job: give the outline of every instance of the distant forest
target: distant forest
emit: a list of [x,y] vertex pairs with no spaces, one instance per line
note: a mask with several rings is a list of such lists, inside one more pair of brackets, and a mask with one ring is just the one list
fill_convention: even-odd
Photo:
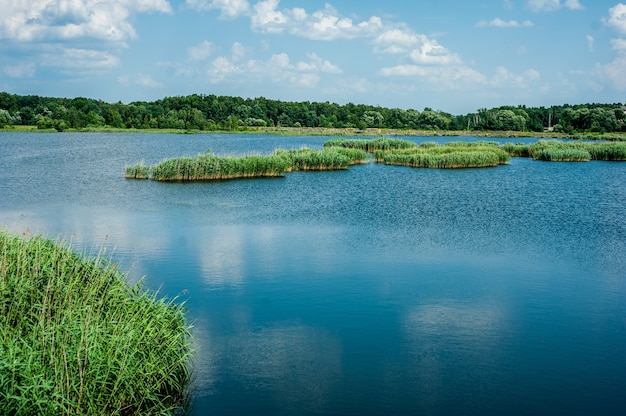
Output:
[[546,107],[506,106],[491,109],[483,108],[465,115],[455,115],[427,108],[421,110],[393,108],[350,103],[342,105],[328,102],[289,102],[259,98],[246,99],[239,97],[194,94],[187,96],[168,97],[152,102],[112,103],[86,98],[55,98],[32,95],[18,95],[0,92],[0,129],[16,125],[36,126],[41,129],[54,129],[58,130],[106,127],[140,129],[178,129],[212,131],[216,130],[233,131],[254,127],[290,127],[415,129],[420,130],[488,130],[541,132],[547,130],[571,134],[591,132],[597,133],[626,132],[626,106],[619,104],[599,104],[565,105]]

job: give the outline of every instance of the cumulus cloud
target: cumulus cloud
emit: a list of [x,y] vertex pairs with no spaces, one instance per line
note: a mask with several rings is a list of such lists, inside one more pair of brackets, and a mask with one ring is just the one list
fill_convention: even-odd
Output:
[[242,55],[235,52],[244,46],[236,43],[233,47],[233,53],[231,57],[221,56],[213,60],[207,72],[213,83],[226,81],[237,82],[241,80],[263,82],[268,76],[271,82],[280,83],[309,88],[315,87],[321,79],[320,74],[338,74],[343,71],[334,64],[312,52],[307,55],[308,60],[293,63],[287,53],[274,54],[266,60],[257,60],[251,59],[244,61]]
[[498,66],[493,77],[488,81],[492,86],[499,87],[505,87],[528,88],[531,84],[529,83],[540,79],[540,74],[537,70],[529,69],[520,74],[513,73],[503,66]]
[[571,10],[583,10],[584,6],[580,2],[579,0],[565,0],[561,2],[561,0],[528,0],[528,6],[532,11],[537,12],[548,12],[558,10],[564,7],[565,8]]
[[62,68],[80,68],[81,70],[90,69],[92,70],[97,69],[103,70],[119,65],[119,58],[108,52],[90,49],[70,48],[65,48],[58,45],[46,47],[42,57],[42,66],[46,66]]
[[612,39],[611,41],[612,49],[619,51],[626,51],[626,39]]
[[220,16],[223,18],[235,18],[243,15],[247,15],[250,11],[250,6],[247,0],[186,0],[186,5],[193,9],[201,11],[220,10]]
[[309,14],[304,8],[277,10],[280,0],[264,0],[257,3],[254,7],[254,11],[251,17],[251,25],[254,30],[264,33],[281,33],[285,31],[291,34],[314,40],[352,39],[362,37],[371,37],[378,33],[383,26],[381,17],[373,16],[367,20],[356,23],[352,19],[340,16],[336,9],[327,3],[323,10],[319,10]]
[[171,7],[167,0],[103,0],[99,1],[91,0],[60,0],[52,2],[45,0],[34,0],[27,2],[18,2],[10,0],[0,0],[0,8],[4,11],[0,17],[0,39],[23,41],[31,41],[42,40],[46,41],[91,38],[112,41],[123,41],[136,35],[134,28],[129,21],[130,16],[137,13],[148,13],[152,12],[171,13]]
[[213,51],[214,47],[212,43],[205,40],[199,44],[188,48],[189,59],[195,61],[200,61],[208,59]]
[[609,16],[603,19],[604,23],[608,26],[616,31],[621,34],[626,34],[626,4],[620,3],[609,9]]
[[136,81],[137,85],[138,85],[151,88],[157,88],[163,86],[162,83],[159,82],[153,79],[151,75],[147,74],[139,74],[137,77]]
[[422,43],[426,37],[416,33],[412,30],[408,28],[391,28],[383,31],[374,39],[375,51],[381,53],[389,53],[393,54],[408,53],[415,47]]
[[506,21],[500,18],[496,18],[490,21],[482,20],[475,26],[480,27],[491,27],[508,28],[531,27],[534,25],[530,20],[526,20],[522,22],[518,22],[517,20],[512,20]]
[[[624,73],[626,73],[626,50],[622,49],[620,54],[611,62],[600,67],[599,69],[601,76],[607,79],[612,85],[616,89],[620,91],[626,91],[626,77],[624,77]],[[626,47],[626,42],[620,42],[616,45],[620,48]]]
[[254,6],[254,10],[251,19],[252,28],[259,31],[269,33],[280,33],[285,29],[289,19],[280,11],[276,10],[280,0],[265,0],[259,2]]
[[[43,66],[62,68],[64,72],[70,72],[73,67],[78,73],[87,69],[105,70],[119,64],[118,55],[121,49],[127,46],[127,41],[136,37],[135,29],[131,22],[133,16],[142,13],[172,13],[168,0],[32,0],[28,1],[0,0],[0,41],[5,41],[8,49],[24,50],[27,46],[35,58]],[[35,68],[28,64],[30,69],[22,74],[34,73]]]
[[36,71],[35,64],[33,63],[21,63],[23,64],[8,65],[4,65],[2,68],[4,74],[11,78],[28,78],[33,77]]

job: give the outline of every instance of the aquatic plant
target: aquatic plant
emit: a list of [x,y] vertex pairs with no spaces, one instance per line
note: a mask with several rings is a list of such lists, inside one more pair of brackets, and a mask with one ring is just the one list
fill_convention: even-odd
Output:
[[135,165],[130,166],[126,166],[125,171],[125,177],[128,178],[140,179],[144,179],[148,178],[151,174],[151,168],[142,162]]
[[182,305],[173,300],[159,299],[156,294],[146,291],[139,285],[129,286],[124,275],[112,264],[101,256],[91,259],[75,253],[64,245],[38,236],[28,240],[0,230],[0,411],[7,415],[140,415],[171,414],[181,409],[186,400],[185,390],[189,380],[190,336]]
[[586,149],[590,154],[592,160],[617,161],[626,161],[626,142],[613,142],[609,143],[589,143]]
[[409,140],[380,137],[372,140],[354,139],[336,139],[330,140],[324,143],[324,148],[335,147],[355,148],[363,150],[369,153],[373,153],[377,150],[385,150],[383,151],[398,149],[403,149],[417,147],[417,144]]
[[546,148],[533,151],[533,157],[535,160],[552,161],[565,161],[569,162],[578,161],[589,161],[591,157],[590,153],[584,149],[568,148]]
[[152,167],[150,178],[161,181],[219,180],[225,179],[261,177],[273,177],[280,176],[290,169],[290,163],[284,158],[276,155],[264,156],[226,157],[222,157],[209,154],[205,154],[194,157],[183,157],[167,159]]
[[473,151],[457,151],[445,153],[419,152],[408,153],[392,152],[384,153],[381,155],[383,163],[391,165],[400,165],[418,168],[461,168],[490,167],[500,165],[499,156],[495,152],[485,151]]
[[350,157],[341,153],[334,148],[319,150],[306,148],[295,150],[277,150],[274,155],[281,157],[288,161],[292,170],[296,171],[317,170],[337,170],[346,169],[351,163]]

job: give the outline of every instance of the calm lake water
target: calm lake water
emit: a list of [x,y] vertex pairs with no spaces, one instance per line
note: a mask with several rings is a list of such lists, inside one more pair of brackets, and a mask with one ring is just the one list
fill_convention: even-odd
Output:
[[[0,134],[0,226],[18,233],[29,232],[70,240],[76,249],[95,253],[102,247],[135,281],[145,274],[148,287],[185,299],[196,337],[192,415],[330,415],[624,415],[626,412],[626,162],[553,163],[514,158],[509,165],[477,170],[425,170],[369,164],[338,172],[291,173],[282,178],[195,183],[163,183],[123,179],[125,165],[211,151],[220,155],[267,154],[278,148],[320,147],[330,138],[217,135],[87,134]],[[420,143],[434,138],[409,138]],[[438,138],[441,143],[459,138]]]

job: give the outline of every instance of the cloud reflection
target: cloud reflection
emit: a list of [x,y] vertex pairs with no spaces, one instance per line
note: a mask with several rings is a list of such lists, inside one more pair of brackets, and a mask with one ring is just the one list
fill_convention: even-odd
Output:
[[225,372],[237,382],[248,386],[259,392],[266,392],[278,405],[286,407],[286,410],[295,413],[319,408],[329,401],[330,397],[341,377],[341,349],[339,341],[326,331],[305,325],[284,323],[257,330],[250,330],[239,332],[230,337],[223,337],[221,345],[223,356],[221,362],[228,367]]

